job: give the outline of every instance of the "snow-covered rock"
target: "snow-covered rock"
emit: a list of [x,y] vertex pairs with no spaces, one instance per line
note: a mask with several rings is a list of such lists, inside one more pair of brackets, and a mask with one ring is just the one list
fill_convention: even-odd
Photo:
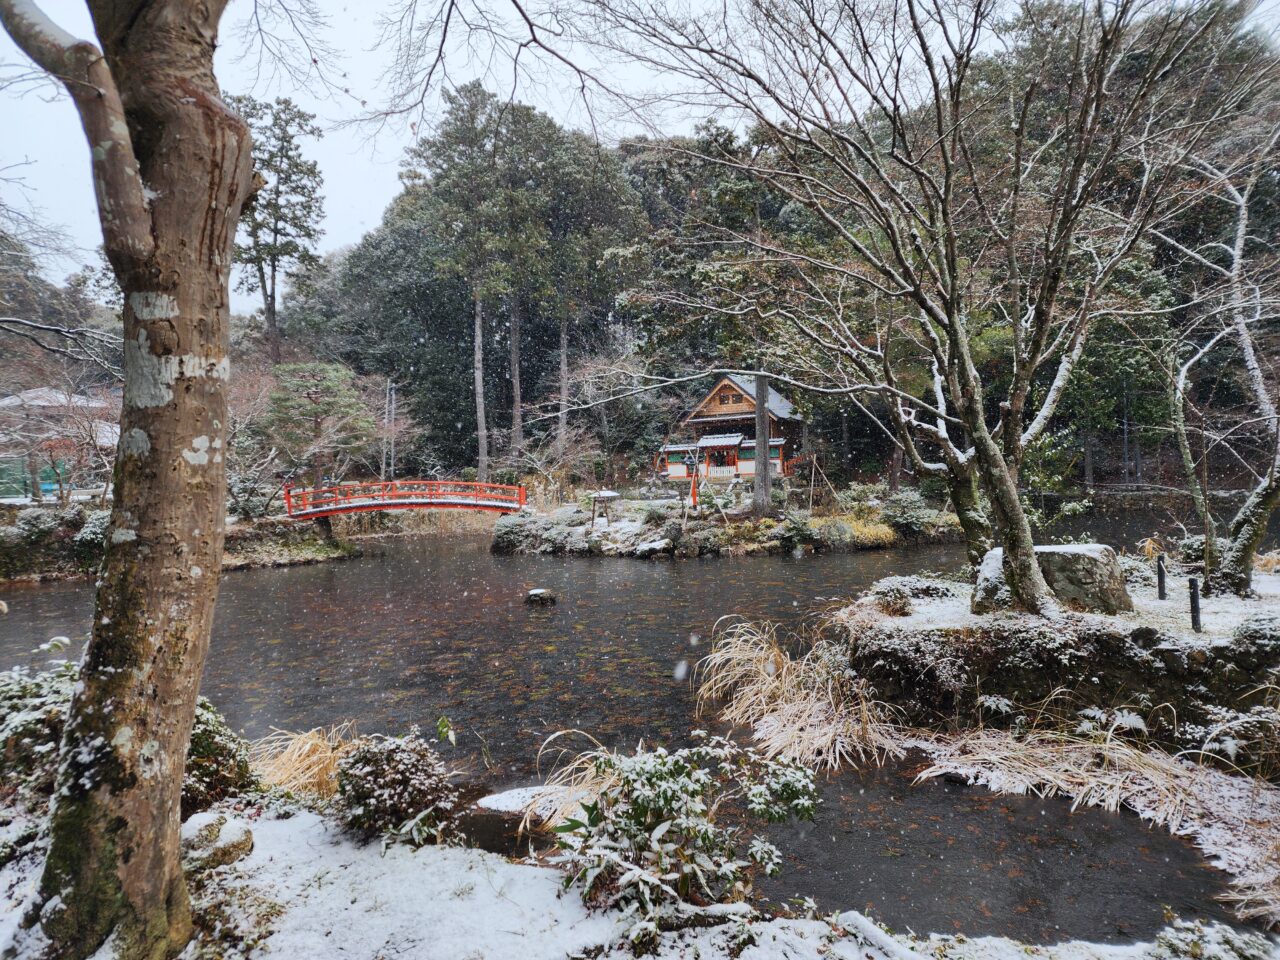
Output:
[[530,604],[539,605],[552,605],[556,604],[557,600],[556,594],[550,590],[543,588],[536,588],[528,591],[526,595],[526,602]]
[[661,555],[669,555],[673,549],[673,543],[668,537],[639,543],[635,548],[635,555],[640,558],[650,558]]
[[[1057,597],[1068,608],[1080,611],[1114,614],[1133,610],[1133,604],[1126,588],[1124,575],[1115,552],[1111,547],[1101,544],[1040,545],[1035,548],[1036,558],[1046,581]],[[1003,549],[997,548],[988,552],[981,563],[973,595],[972,612],[980,614],[1007,607],[1012,599],[1003,573]]]
[[246,856],[253,850],[254,840],[252,832],[244,821],[215,811],[209,811],[191,816],[182,826],[181,843],[184,858],[190,867],[199,870],[206,870],[234,863]]

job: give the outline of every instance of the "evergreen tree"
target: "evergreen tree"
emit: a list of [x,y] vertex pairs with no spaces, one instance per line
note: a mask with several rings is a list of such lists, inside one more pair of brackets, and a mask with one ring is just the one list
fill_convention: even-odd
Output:
[[255,175],[265,183],[243,210],[235,251],[236,260],[244,267],[238,287],[247,292],[261,292],[269,355],[273,363],[281,363],[280,333],[277,318],[277,300],[280,275],[315,262],[314,248],[321,232],[323,180],[316,162],[303,158],[302,143],[306,138],[318,138],[322,135],[313,115],[301,109],[286,97],[267,102],[248,96],[228,96],[228,103],[251,126]]

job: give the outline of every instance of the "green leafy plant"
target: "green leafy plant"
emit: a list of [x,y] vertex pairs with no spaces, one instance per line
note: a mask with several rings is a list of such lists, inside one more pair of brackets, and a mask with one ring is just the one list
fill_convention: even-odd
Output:
[[571,872],[565,885],[579,887],[585,902],[621,909],[631,923],[628,936],[634,943],[649,943],[661,928],[687,918],[710,904],[742,902],[750,891],[750,875],[759,869],[772,876],[780,869],[780,855],[774,846],[757,836],[745,844],[742,828],[726,822],[729,809],[742,809],[752,817],[774,824],[795,817],[811,819],[818,801],[812,772],[795,762],[769,759],[750,749],[696,730],[696,745],[670,752],[661,748],[626,755],[602,748],[582,754],[552,780],[574,798],[574,813],[555,828],[559,836],[557,861]]

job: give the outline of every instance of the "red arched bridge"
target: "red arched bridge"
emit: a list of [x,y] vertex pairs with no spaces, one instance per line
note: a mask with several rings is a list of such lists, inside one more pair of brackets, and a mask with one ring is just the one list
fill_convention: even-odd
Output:
[[401,509],[465,509],[506,513],[519,511],[526,503],[526,492],[523,486],[470,482],[407,480],[382,482],[351,483],[319,488],[285,488],[284,495],[287,514],[292,518],[309,519],[354,512]]

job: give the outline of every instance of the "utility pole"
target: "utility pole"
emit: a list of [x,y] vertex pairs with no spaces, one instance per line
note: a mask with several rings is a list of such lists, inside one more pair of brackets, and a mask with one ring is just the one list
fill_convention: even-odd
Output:
[[770,447],[770,427],[768,410],[769,378],[766,374],[758,374],[755,379],[755,452],[753,486],[753,513],[759,519],[767,515],[771,506]]
[[381,442],[381,454],[380,477],[383,481],[394,478],[396,470],[395,424],[396,420],[397,395],[395,383],[388,377],[384,392],[383,426]]

